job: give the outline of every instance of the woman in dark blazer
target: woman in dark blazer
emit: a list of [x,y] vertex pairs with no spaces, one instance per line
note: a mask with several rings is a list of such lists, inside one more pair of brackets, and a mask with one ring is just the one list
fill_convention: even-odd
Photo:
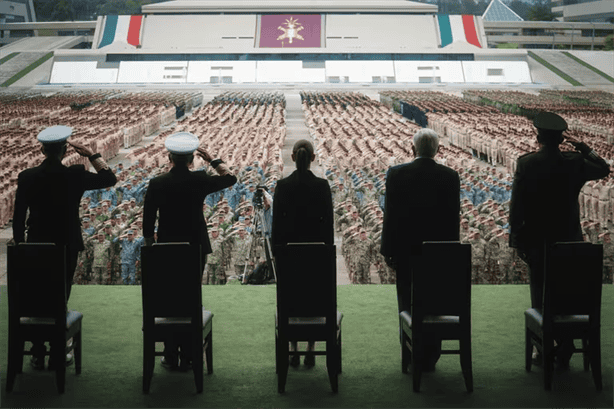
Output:
[[[315,158],[313,145],[308,140],[300,140],[293,146],[292,160],[296,163],[297,169],[289,176],[278,181],[275,191],[273,203],[272,244],[273,250],[279,245],[300,242],[323,242],[328,245],[332,245],[334,241],[332,196],[328,182],[324,179],[316,177],[309,169],[311,163]],[[305,358],[305,365],[311,366],[315,365],[315,356],[309,353]],[[299,355],[294,355],[290,363],[293,367],[300,364]],[[314,351],[314,342],[309,342],[308,351]],[[292,350],[297,351],[297,342],[292,342]]]

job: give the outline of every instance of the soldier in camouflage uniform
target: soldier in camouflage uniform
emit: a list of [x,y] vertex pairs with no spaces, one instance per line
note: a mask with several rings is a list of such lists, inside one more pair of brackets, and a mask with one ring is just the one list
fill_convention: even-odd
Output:
[[140,263],[141,248],[143,245],[144,240],[142,236],[135,240],[133,230],[128,230],[126,234],[118,237],[113,240],[114,243],[118,243],[121,247],[121,278],[124,285],[132,285],[136,284],[136,270]]
[[474,230],[469,237],[469,243],[471,244],[472,256],[472,284],[481,284],[486,282],[486,243],[480,236],[479,230]]
[[[246,264],[252,268],[254,264],[250,257],[250,251],[252,246],[252,242],[253,238],[244,228],[239,228],[237,237],[235,237],[233,249],[233,257],[234,262],[235,274],[238,276],[242,275],[245,271]],[[249,274],[252,271],[248,271]]]
[[370,267],[372,259],[372,254],[374,250],[374,243],[368,238],[365,230],[361,228],[357,235],[352,257],[355,268],[354,283],[363,284],[371,284],[370,273]]
[[112,284],[111,281],[111,243],[105,239],[104,233],[100,232],[97,236],[97,241],[90,242],[91,250],[90,256],[91,260],[92,275],[90,281],[91,284],[107,285]]
[[224,271],[223,255],[222,248],[223,239],[219,235],[219,229],[214,228],[210,230],[211,236],[210,240],[211,244],[212,252],[207,256],[206,271],[203,277],[203,284],[208,285],[221,284],[225,284],[226,278]]
[[599,241],[603,246],[603,254],[604,258],[603,263],[603,284],[613,284],[614,262],[614,244],[611,239],[610,233],[607,230],[599,235]]

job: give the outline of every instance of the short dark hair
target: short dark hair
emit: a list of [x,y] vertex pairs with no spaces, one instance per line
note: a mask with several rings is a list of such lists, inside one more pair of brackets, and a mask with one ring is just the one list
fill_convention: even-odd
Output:
[[58,157],[64,154],[66,148],[66,144],[65,142],[62,142],[58,143],[49,143],[43,144],[44,152],[45,150],[45,155],[48,157]]
[[193,162],[194,156],[193,154],[185,155],[179,155],[171,153],[170,157],[173,163],[177,166],[187,166],[191,164]]
[[538,133],[537,138],[538,142],[544,145],[551,146],[558,146],[563,140],[563,131],[542,129],[538,128]]

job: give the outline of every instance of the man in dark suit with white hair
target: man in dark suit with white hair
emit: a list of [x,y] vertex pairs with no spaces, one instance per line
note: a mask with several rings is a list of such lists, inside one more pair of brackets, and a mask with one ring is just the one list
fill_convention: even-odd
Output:
[[[420,254],[423,241],[458,241],[460,225],[460,179],[458,173],[452,169],[437,163],[434,158],[439,150],[439,139],[436,132],[425,127],[414,135],[412,150],[416,158],[412,162],[392,167],[388,170],[386,182],[386,191],[384,217],[380,252],[386,258],[387,264],[397,272],[397,292],[399,312],[411,310],[411,273],[413,261]],[[441,351],[441,340],[427,339],[425,351],[425,370],[433,370]]]

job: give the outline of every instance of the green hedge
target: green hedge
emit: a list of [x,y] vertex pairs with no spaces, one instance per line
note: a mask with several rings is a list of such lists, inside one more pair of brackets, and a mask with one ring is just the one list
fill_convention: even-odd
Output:
[[594,72],[599,75],[605,78],[610,82],[614,82],[614,78],[603,72],[591,65],[580,59],[568,52],[563,52],[563,54],[564,54],[580,64]]
[[54,53],[50,52],[44,56],[34,62],[19,72],[1,85],[3,87],[7,87],[13,84],[17,81],[25,76],[48,60],[53,57]]
[[528,51],[529,56],[530,56],[543,65],[570,83],[575,86],[582,86],[583,84],[574,79],[570,76],[551,64],[546,61],[532,52]]
[[0,60],[0,65],[8,61],[19,54],[20,53],[14,52],[16,53],[12,53],[6,56],[1,59]]

